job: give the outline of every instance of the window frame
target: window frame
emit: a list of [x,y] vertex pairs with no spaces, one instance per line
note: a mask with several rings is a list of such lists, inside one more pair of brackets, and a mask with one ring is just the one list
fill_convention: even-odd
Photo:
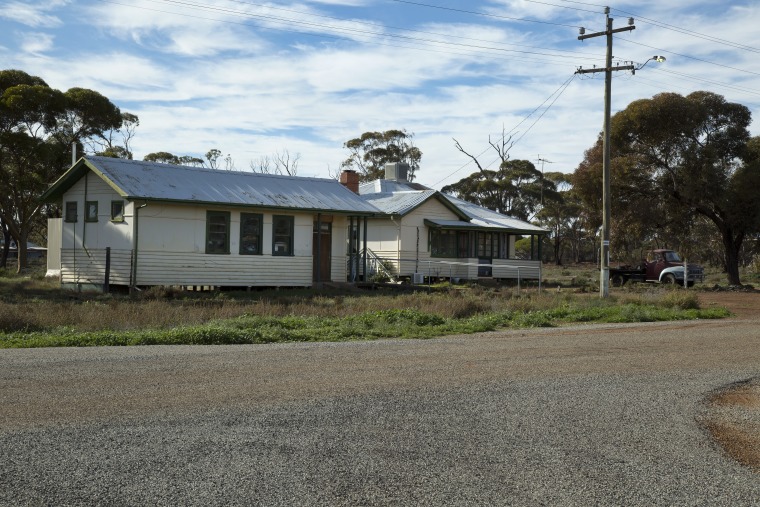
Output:
[[457,231],[451,229],[431,228],[430,235],[430,256],[436,258],[457,258],[458,252],[457,243],[458,235]]
[[[112,200],[111,203],[110,217],[110,221],[115,222],[124,222],[124,217],[125,205],[123,200]],[[121,211],[118,214],[114,212],[114,205],[117,204],[121,207]]]
[[[85,222],[89,223],[93,223],[98,221],[98,201],[85,201]],[[94,217],[90,213],[90,208],[94,204]]]
[[64,222],[70,223],[74,223],[78,222],[78,201],[68,201],[65,203],[64,216]]
[[[239,242],[239,255],[263,255],[263,214],[257,213],[249,213],[241,212],[240,215]],[[257,251],[253,252],[245,251],[244,234],[244,223],[246,219],[251,219],[256,220],[258,226],[257,243],[256,241]]]
[[476,258],[486,258],[497,259],[502,258],[500,255],[502,238],[500,233],[492,231],[485,231],[476,233]]
[[[205,253],[213,255],[224,255],[230,253],[230,212],[226,211],[207,210],[206,215]],[[224,219],[224,245],[219,247],[210,247],[212,233],[213,234],[219,234],[219,233],[211,230],[213,225],[219,225],[212,223],[212,218],[217,218],[220,217]]]
[[[290,215],[272,215],[272,256],[294,256],[294,216]],[[290,233],[288,238],[287,251],[283,252],[277,252],[276,245],[278,242],[278,236],[282,237],[284,235],[277,235],[277,229],[279,221],[286,221],[289,225],[289,229]]]

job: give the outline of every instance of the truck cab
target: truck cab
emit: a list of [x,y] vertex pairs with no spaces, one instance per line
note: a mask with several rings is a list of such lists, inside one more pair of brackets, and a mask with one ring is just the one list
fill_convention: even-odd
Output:
[[[673,284],[677,283],[682,285],[684,280],[684,262],[676,251],[664,249],[658,249],[650,252],[643,264],[646,274],[646,280],[650,281]],[[693,285],[697,281],[702,282],[704,279],[704,271],[701,266],[694,264],[689,264],[687,267],[688,274],[687,282],[689,286]]]

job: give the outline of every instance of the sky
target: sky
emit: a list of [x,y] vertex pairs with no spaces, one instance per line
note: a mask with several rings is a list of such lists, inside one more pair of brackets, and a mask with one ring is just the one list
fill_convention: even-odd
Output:
[[[497,168],[497,157],[489,143],[509,137],[511,159],[527,159],[545,171],[573,172],[602,129],[604,112],[604,73],[576,74],[578,68],[604,67],[606,37],[577,40],[581,26],[588,34],[605,30],[605,6],[609,5],[614,28],[626,27],[631,16],[636,29],[615,34],[613,48],[614,64],[644,66],[635,72],[619,71],[612,73],[612,114],[634,101],[668,91],[684,95],[703,89],[749,107],[754,117],[750,133],[760,136],[760,0],[642,0],[605,3],[562,0],[326,0],[278,1],[205,0],[0,1],[0,69],[19,69],[41,78],[59,91],[78,86],[99,91],[123,111],[138,115],[140,123],[132,144],[135,159],[157,151],[201,157],[212,148],[219,149],[238,170],[249,170],[263,158],[286,153],[298,159],[298,176],[334,177],[349,154],[343,143],[368,131],[407,130],[423,154],[416,181],[438,189],[477,171],[470,159],[456,149],[455,139],[485,167]],[[667,58],[661,64],[649,59],[657,54]]]

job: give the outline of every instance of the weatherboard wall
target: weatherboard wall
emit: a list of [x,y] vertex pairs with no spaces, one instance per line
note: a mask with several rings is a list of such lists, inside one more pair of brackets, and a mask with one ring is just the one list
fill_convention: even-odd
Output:
[[[75,222],[62,221],[60,235],[61,281],[64,285],[97,286],[104,284],[107,247],[111,248],[110,283],[116,285],[252,286],[311,286],[313,276],[313,224],[316,217],[312,212],[233,207],[216,205],[189,205],[149,201],[125,202],[123,221],[114,222],[110,220],[111,201],[123,199],[110,187],[92,172],[74,184],[63,196],[62,203],[77,201],[78,216]],[[229,254],[207,254],[205,250],[206,240],[206,211],[230,212]],[[348,221],[346,217],[334,215],[332,227],[331,281],[346,281],[346,252]],[[239,250],[241,212],[262,214],[262,255],[240,255]],[[272,256],[272,224],[274,215],[292,216],[294,221],[293,242],[293,256]],[[85,203],[89,201],[98,201],[98,220],[93,222],[85,222]]]
[[[313,226],[315,217],[312,213],[232,208],[217,206],[198,207],[194,206],[151,203],[140,211],[139,224],[139,251],[137,263],[137,285],[175,285],[256,286],[308,286],[312,284],[313,268]],[[229,254],[205,254],[206,211],[226,211],[230,213]],[[262,213],[262,255],[240,255],[240,212]],[[336,216],[332,231],[331,280],[345,281],[346,218]],[[294,221],[293,256],[272,255],[273,215],[293,216]]]
[[395,273],[401,276],[410,276],[414,273],[422,273],[426,276],[443,277],[477,278],[477,267],[475,267],[473,276],[469,267],[462,264],[461,260],[431,257],[429,242],[429,227],[424,223],[426,219],[458,220],[458,218],[451,210],[436,199],[429,199],[413,210],[402,216],[396,216],[391,219],[370,219],[368,230],[368,247],[379,257],[392,265]]

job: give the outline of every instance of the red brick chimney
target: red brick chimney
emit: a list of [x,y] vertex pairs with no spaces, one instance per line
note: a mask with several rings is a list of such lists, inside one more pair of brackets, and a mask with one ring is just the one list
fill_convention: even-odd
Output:
[[340,176],[340,183],[342,184],[350,190],[357,194],[359,193],[359,175],[355,170],[343,170]]

